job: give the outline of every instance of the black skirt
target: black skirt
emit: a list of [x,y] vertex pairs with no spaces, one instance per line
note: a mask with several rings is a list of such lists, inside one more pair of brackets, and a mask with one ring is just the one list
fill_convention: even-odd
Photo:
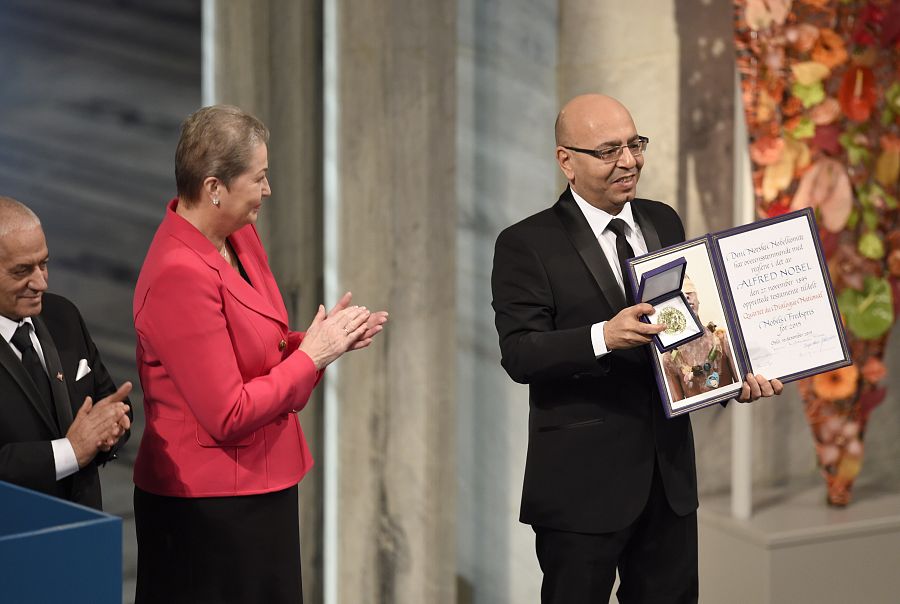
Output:
[[298,501],[297,485],[281,491],[259,495],[204,498],[185,498],[154,495],[135,487],[134,503],[138,550],[138,568],[135,604],[217,604],[238,603],[302,604]]

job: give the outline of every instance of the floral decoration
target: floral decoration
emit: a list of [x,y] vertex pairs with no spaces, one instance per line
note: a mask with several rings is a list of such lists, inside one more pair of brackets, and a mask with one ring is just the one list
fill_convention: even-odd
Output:
[[883,358],[886,340],[900,307],[895,301],[900,293],[900,227],[898,207],[900,171],[900,0],[734,0],[737,59],[748,132],[757,214],[765,218],[806,207],[814,209],[820,229],[820,236],[848,338],[854,365],[801,381],[806,415],[815,440],[818,462],[828,486],[828,502],[846,506],[862,463],[864,431],[871,413],[885,398]]

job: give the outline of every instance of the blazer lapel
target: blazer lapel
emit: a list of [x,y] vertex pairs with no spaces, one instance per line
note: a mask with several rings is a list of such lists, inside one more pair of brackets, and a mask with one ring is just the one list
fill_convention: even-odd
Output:
[[626,304],[624,293],[616,280],[608,261],[601,247],[587,221],[567,188],[553,208],[579,255],[601,289],[614,314],[625,308]]
[[59,435],[59,428],[54,421],[45,402],[41,400],[39,392],[19,359],[13,351],[9,343],[0,337],[0,363],[10,374],[22,390],[27,400],[54,435]]
[[34,316],[32,320],[35,326],[35,331],[42,348],[46,364],[58,418],[60,423],[60,433],[65,434],[73,421],[73,412],[62,366],[56,345],[45,325],[39,316]]
[[[254,311],[278,321],[287,328],[286,316],[282,316],[255,288],[245,281],[237,271],[229,265],[208,239],[184,218],[174,213],[178,199],[171,201],[161,228],[193,250],[212,268],[217,271],[229,292],[243,304]],[[245,269],[252,281],[254,278],[255,266],[249,268],[245,263]],[[241,249],[237,249],[238,256],[243,263],[245,255]],[[230,238],[233,243],[240,230]]]
[[[231,294],[247,307],[280,323],[286,328],[286,322],[284,317],[279,315],[272,305],[249,283],[234,269],[226,264],[219,272],[224,284]],[[248,270],[248,276],[253,279],[253,275]]]
[[631,209],[636,221],[640,227],[648,252],[652,252],[660,249],[661,245],[660,238],[655,226],[644,209],[639,200],[634,200],[631,204]]
[[[259,303],[265,307],[267,315],[277,320],[287,327],[287,311],[280,294],[269,272],[260,265],[259,255],[254,252],[254,248],[258,249],[260,244],[254,231],[249,227],[244,227],[232,235],[229,239],[251,283],[249,285],[238,273],[241,289],[247,288]],[[232,273],[237,274],[232,269]]]

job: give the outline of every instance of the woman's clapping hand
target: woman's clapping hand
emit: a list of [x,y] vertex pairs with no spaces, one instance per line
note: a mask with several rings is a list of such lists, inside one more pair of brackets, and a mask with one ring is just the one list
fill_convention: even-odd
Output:
[[311,358],[317,369],[321,370],[349,350],[357,350],[368,346],[376,334],[381,331],[388,318],[388,313],[384,311],[371,312],[364,307],[349,305],[353,295],[348,291],[327,314],[324,306],[320,305],[317,314],[308,328],[299,348]]

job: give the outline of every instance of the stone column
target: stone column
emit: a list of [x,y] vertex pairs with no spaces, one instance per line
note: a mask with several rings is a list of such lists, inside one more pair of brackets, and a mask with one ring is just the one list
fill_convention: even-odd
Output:
[[389,309],[391,317],[387,330],[369,349],[340,360],[334,395],[339,407],[337,521],[338,542],[337,601],[343,604],[450,604],[455,602],[455,418],[456,290],[455,243],[457,217],[455,188],[456,110],[456,2],[452,0],[337,0],[335,16],[337,134],[334,143],[339,206],[336,212],[339,257],[330,259],[338,290],[353,290],[355,301],[376,309]]
[[518,521],[528,437],[528,387],[513,382],[502,368],[491,300],[490,278],[496,237],[502,229],[554,204],[562,189],[557,182],[558,167],[555,160],[554,123],[557,111],[557,0],[459,0],[457,82],[458,173],[457,327],[458,470],[457,550],[459,604],[500,604],[538,601],[542,577],[534,552],[534,531]]
[[586,0],[559,0],[560,20],[558,79],[560,104],[581,93],[601,92],[617,98],[631,111],[639,132],[651,138],[638,190],[639,196],[677,205],[678,107],[678,41],[672,16],[675,0],[633,0],[625,11],[619,4]]
[[689,238],[732,226],[732,160],[733,50],[730,25],[733,8],[730,3],[711,3],[704,0],[634,0],[624,12],[617,4],[582,0],[560,0],[560,37],[559,90],[561,103],[577,94],[596,90],[618,98],[630,109],[640,132],[651,139],[638,192],[641,196],[666,202],[676,208],[684,221]]
[[[205,0],[204,17],[204,50],[212,49],[212,56],[204,56],[204,64],[213,66],[211,102],[235,104],[259,117],[270,128],[269,154],[270,180],[273,193],[262,209],[258,227],[286,305],[292,329],[305,329],[323,298],[322,158],[322,6],[314,0]],[[322,395],[319,387],[299,418],[317,464],[300,484],[301,535],[305,602],[322,603],[322,542],[323,420]]]

